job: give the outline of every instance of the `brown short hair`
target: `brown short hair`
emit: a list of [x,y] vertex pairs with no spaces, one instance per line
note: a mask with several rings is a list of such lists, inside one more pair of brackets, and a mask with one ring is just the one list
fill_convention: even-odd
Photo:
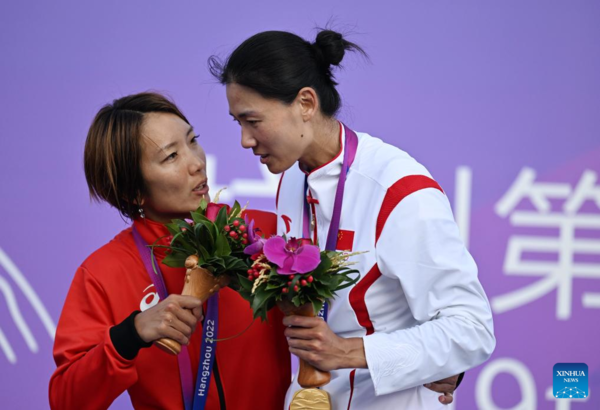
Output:
[[125,218],[134,219],[139,208],[137,204],[145,193],[145,185],[141,171],[140,162],[142,157],[141,132],[145,114],[152,113],[170,113],[176,115],[189,124],[189,122],[174,103],[161,94],[149,92],[145,92],[120,98],[102,107],[95,117],[88,132],[84,152],[84,168],[90,196],[94,200],[107,202],[118,210]]

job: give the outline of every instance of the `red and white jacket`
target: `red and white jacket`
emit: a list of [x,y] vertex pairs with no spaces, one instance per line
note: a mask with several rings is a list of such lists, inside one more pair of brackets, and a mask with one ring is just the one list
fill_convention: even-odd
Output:
[[[362,277],[357,284],[340,292],[330,306],[328,324],[338,336],[363,338],[368,369],[344,369],[332,372],[332,381],[323,388],[331,394],[333,409],[426,409],[445,408],[438,401],[439,394],[421,385],[458,374],[476,366],[488,359],[495,346],[491,309],[477,276],[476,264],[461,240],[447,197],[425,168],[406,153],[367,134],[357,133],[359,142],[355,160],[347,176],[338,240],[338,250],[369,251],[353,258]],[[296,165],[282,175],[277,197],[278,211],[278,234],[285,234],[289,237],[302,237],[303,199],[307,195],[314,227],[313,234],[321,248],[325,246],[333,209],[336,189],[343,159],[343,126],[341,133],[342,150],[334,160],[306,174]],[[286,409],[293,395],[300,387],[295,381],[287,392]],[[308,193],[303,190],[308,178]]]

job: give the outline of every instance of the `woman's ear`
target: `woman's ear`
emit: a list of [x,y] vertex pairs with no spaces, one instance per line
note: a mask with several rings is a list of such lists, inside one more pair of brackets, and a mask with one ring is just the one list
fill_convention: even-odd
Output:
[[306,122],[310,120],[318,113],[319,109],[319,100],[317,95],[314,89],[310,87],[304,87],[297,93],[296,101],[299,105],[301,112],[302,119]]

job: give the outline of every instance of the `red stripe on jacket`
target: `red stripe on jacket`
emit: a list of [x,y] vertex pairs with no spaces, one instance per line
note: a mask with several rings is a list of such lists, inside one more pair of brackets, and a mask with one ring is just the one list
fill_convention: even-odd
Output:
[[366,306],[365,297],[366,293],[369,288],[381,275],[381,274],[376,263],[365,277],[360,280],[352,289],[349,294],[349,300],[358,320],[359,324],[367,330],[367,336],[375,332]]
[[278,209],[278,205],[280,190],[283,178],[285,174],[285,172],[284,171],[281,175],[280,180],[278,184],[278,186],[276,196],[276,209]]
[[354,382],[356,370],[355,368],[354,370],[352,370],[349,376],[350,382],[350,393],[347,410],[350,410],[351,406],[352,397],[353,397],[354,386]]
[[[426,188],[434,188],[439,189],[443,194],[443,191],[437,182],[430,178],[422,175],[411,175],[403,178],[394,183],[387,191],[380,209],[376,224],[376,244],[386,222],[393,210],[404,198],[413,193]],[[381,273],[376,263],[363,279],[359,281],[349,293],[349,301],[360,325],[365,328],[367,336],[374,333],[374,327],[367,308],[365,299],[366,293],[371,286],[381,275]]]
[[439,190],[443,193],[442,189],[437,182],[427,176],[419,175],[411,175],[400,179],[390,187],[388,188],[377,219],[376,228],[376,244],[388,218],[399,202],[409,195],[420,190],[427,188],[434,188]]

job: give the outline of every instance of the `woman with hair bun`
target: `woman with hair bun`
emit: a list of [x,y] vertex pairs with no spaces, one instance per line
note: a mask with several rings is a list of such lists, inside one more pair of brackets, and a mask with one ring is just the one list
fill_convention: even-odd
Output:
[[[209,61],[210,71],[226,88],[230,114],[241,126],[242,146],[253,151],[273,174],[282,173],[277,197],[278,233],[293,237],[310,237],[321,249],[367,251],[352,258],[362,276],[355,285],[341,291],[329,307],[326,319],[291,316],[284,319],[290,352],[321,370],[332,371],[331,382],[322,388],[330,392],[333,409],[433,409],[451,401],[457,375],[488,360],[495,346],[491,308],[477,276],[477,267],[461,239],[445,194],[426,169],[404,151],[368,134],[354,131],[336,119],[341,103],[331,67],[340,65],[347,51],[364,52],[359,46],[346,40],[341,34],[330,30],[321,30],[313,44],[290,32],[269,31],[256,34],[239,45],[224,63],[214,56]],[[287,392],[286,410],[300,387],[295,381]],[[441,396],[423,385],[446,393]]]

